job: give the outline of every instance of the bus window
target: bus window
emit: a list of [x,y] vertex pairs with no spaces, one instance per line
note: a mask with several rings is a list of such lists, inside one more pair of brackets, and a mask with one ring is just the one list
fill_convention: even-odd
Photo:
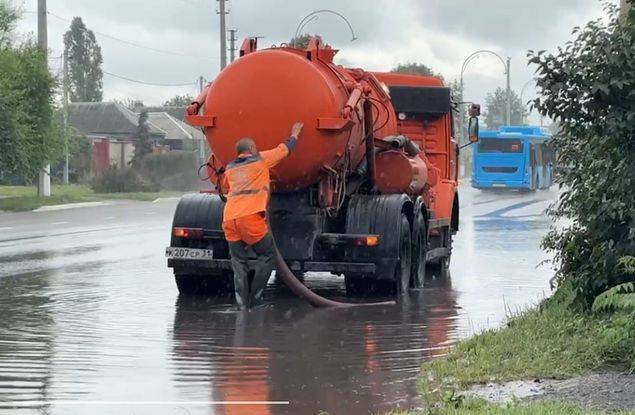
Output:
[[484,153],[523,153],[523,145],[521,140],[511,139],[502,139],[488,138],[484,138],[479,141],[478,147],[478,151]]

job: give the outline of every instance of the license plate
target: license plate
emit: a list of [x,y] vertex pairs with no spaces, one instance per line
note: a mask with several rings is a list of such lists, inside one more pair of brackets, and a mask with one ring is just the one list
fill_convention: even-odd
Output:
[[502,183],[494,183],[493,182],[492,187],[506,187],[506,184]]
[[209,249],[197,249],[191,248],[171,247],[167,247],[165,253],[166,257],[170,259],[204,260],[211,259],[213,258],[213,250]]

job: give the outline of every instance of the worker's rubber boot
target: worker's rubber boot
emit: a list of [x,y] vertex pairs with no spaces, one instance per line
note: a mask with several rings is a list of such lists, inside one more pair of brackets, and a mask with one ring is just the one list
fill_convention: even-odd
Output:
[[234,272],[234,279],[235,297],[237,305],[242,309],[250,306],[249,299],[250,301],[249,276],[249,269],[247,245],[240,241],[236,242],[229,242],[229,247],[230,251],[232,268]]
[[251,284],[250,295],[250,306],[256,306],[262,304],[263,300],[263,294],[273,269],[274,259],[274,249],[272,237],[268,234],[265,237],[251,247],[254,251],[256,253],[257,259],[254,276]]

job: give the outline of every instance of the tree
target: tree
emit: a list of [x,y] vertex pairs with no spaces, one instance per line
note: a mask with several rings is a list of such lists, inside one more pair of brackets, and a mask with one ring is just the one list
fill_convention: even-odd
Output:
[[635,101],[635,8],[625,12],[620,23],[616,6],[605,5],[609,18],[589,22],[584,28],[574,28],[575,39],[559,49],[556,54],[529,51],[529,63],[535,65],[538,76],[537,85],[540,95],[533,104],[538,111],[559,123],[559,132],[552,140],[561,170],[558,180],[561,190],[559,200],[550,210],[550,215],[556,220],[566,218],[569,224],[552,229],[542,243],[544,247],[555,254],[556,279],[558,283],[557,298],[575,306],[588,307],[597,294],[612,286],[633,280],[634,276],[625,274],[619,265],[619,259],[635,253]]
[[165,106],[187,106],[190,104],[194,101],[194,97],[189,94],[186,94],[182,95],[177,95],[166,101],[161,105]]
[[393,72],[411,74],[427,76],[435,76],[431,68],[426,65],[421,63],[409,62],[410,63],[399,64],[394,68],[390,71]]
[[16,23],[19,18],[19,14],[18,10],[11,7],[8,2],[4,0],[0,0],[0,47],[6,46],[10,44],[11,36]]
[[70,28],[64,35],[65,50],[69,59],[69,97],[72,102],[101,102],[103,93],[103,82],[102,84],[103,73],[101,67],[103,61],[100,47],[97,42],[94,33],[87,28],[80,17],[75,17],[72,21]]
[[[501,126],[506,124],[507,93],[505,89],[499,87],[493,92],[488,94],[486,98],[485,118],[485,122],[490,129],[497,129]],[[510,121],[512,125],[520,125],[524,123],[524,117],[528,115],[527,111],[519,96],[512,90],[511,93],[511,116]]]
[[142,110],[139,116],[137,129],[135,135],[136,140],[133,158],[132,157],[131,164],[135,167],[139,167],[140,163],[144,156],[153,152],[153,145],[150,138],[150,129],[148,125],[148,114],[147,110]]
[[306,49],[307,46],[312,37],[318,36],[317,34],[313,35],[306,33],[292,38],[289,42],[289,46],[290,46],[302,49]]
[[55,162],[62,155],[63,145],[63,138],[61,129],[53,116],[54,107],[53,102],[56,82],[49,72],[46,58],[31,40],[21,44],[14,44],[12,31],[19,16],[5,1],[0,1],[0,76],[0,179],[14,183],[32,182],[41,166],[47,161]]

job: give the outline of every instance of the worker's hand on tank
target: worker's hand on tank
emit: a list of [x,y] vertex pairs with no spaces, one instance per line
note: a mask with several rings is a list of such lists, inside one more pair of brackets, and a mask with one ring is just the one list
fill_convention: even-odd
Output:
[[293,126],[291,130],[291,136],[296,138],[297,140],[299,137],[299,135],[303,127],[303,123],[299,122],[296,122]]

